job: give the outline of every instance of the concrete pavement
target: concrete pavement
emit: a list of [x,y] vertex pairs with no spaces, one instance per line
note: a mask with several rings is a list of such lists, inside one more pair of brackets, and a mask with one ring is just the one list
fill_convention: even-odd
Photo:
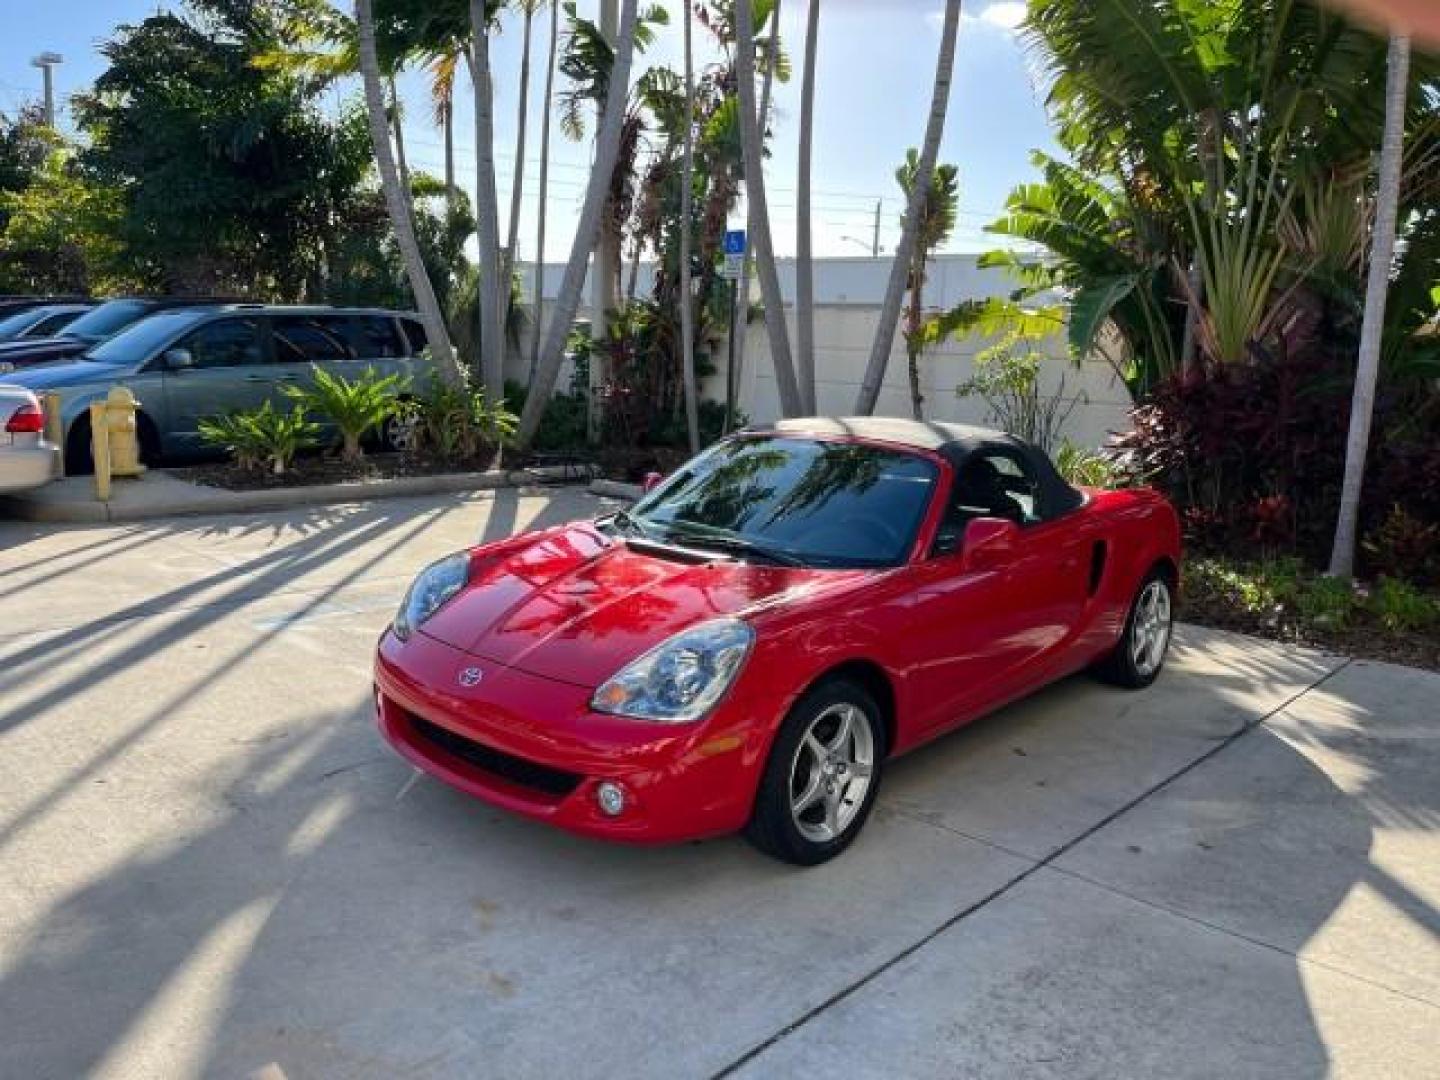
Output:
[[841,860],[804,873],[769,862],[735,839],[656,850],[616,847],[575,839],[487,808],[411,772],[374,735],[369,704],[369,652],[414,570],[461,544],[596,512],[602,502],[578,491],[504,490],[482,495],[68,530],[0,524],[0,1076],[361,1076],[779,1076],[833,1072],[853,1076],[1434,1076],[1440,1050],[1440,677],[1186,628],[1161,682],[1137,695],[1074,678],[894,764],[866,833]]

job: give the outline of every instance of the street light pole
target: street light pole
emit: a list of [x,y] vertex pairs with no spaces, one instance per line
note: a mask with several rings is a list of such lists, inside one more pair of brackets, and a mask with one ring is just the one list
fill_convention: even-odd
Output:
[[56,129],[56,117],[53,74],[53,68],[63,62],[63,57],[57,53],[48,50],[32,59],[32,64],[43,72],[44,96],[44,116],[46,125],[52,129]]
[[882,201],[877,199],[874,215],[872,242],[872,257],[877,257],[880,253],[880,236]]

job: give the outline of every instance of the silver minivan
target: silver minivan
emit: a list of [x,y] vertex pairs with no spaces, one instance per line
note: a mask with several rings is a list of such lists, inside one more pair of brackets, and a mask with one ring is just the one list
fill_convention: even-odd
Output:
[[192,456],[203,448],[197,429],[201,418],[258,407],[268,400],[278,407],[291,407],[283,387],[308,385],[317,367],[351,378],[368,367],[383,375],[397,374],[423,386],[433,372],[419,316],[369,309],[307,308],[235,304],[167,310],[151,315],[95,347],[75,361],[43,365],[6,377],[38,394],[53,391],[60,394],[67,472],[85,471],[89,462],[89,405],[117,386],[128,387],[138,399],[141,448],[148,459]]

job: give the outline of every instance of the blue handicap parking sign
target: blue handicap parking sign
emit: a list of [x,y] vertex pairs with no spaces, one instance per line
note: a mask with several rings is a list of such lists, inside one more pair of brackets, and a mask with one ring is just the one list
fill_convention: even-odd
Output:
[[724,252],[728,255],[743,255],[746,251],[746,230],[727,230],[724,237]]

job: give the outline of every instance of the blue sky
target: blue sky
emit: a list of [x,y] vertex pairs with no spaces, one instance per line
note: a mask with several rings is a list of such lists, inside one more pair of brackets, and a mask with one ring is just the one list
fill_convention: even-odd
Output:
[[[867,251],[876,200],[881,200],[881,244],[893,246],[901,207],[893,174],[907,147],[919,145],[927,113],[941,21],[941,0],[823,0],[817,91],[813,212],[817,255],[863,254]],[[960,166],[961,224],[947,250],[976,251],[995,245],[980,229],[996,216],[1010,187],[1033,177],[1029,152],[1054,147],[1032,73],[1012,28],[1023,12],[1022,0],[966,0],[942,159]],[[104,67],[96,46],[120,23],[138,21],[159,8],[176,6],[171,0],[3,0],[5,32],[0,38],[0,110],[39,96],[41,80],[29,59],[42,50],[60,51],[66,59],[56,76],[61,96],[85,87]],[[794,251],[795,155],[804,0],[783,0],[782,33],[797,73],[790,84],[776,88],[777,124],[767,175],[777,252],[783,256]],[[511,20],[495,45],[498,175],[502,217],[508,213],[520,47],[519,20]],[[564,259],[571,239],[569,225],[583,191],[589,147],[565,141],[556,130],[547,257]],[[411,113],[406,125],[412,164],[440,174],[443,157],[440,134],[428,125],[424,82],[418,75],[401,84]],[[537,20],[531,107],[537,107],[543,88],[543,44],[549,27],[544,16]],[[679,30],[676,24],[641,62],[679,64]],[[473,170],[470,115],[462,100],[457,153],[462,174]],[[527,156],[526,191],[535,193],[539,114],[535,114]],[[522,219],[522,258],[533,254],[533,200],[528,197]],[[593,14],[597,0],[579,0],[582,14]],[[671,15],[678,18],[679,2],[670,0]]]

